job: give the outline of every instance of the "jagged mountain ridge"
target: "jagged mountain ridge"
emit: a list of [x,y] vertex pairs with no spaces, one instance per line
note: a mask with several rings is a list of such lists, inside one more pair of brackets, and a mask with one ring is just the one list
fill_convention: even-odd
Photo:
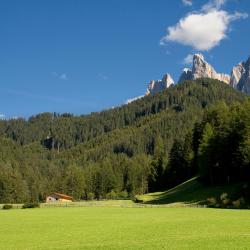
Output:
[[238,64],[238,65],[234,67],[231,74],[231,78],[230,85],[235,88],[242,92],[247,93],[245,94],[250,94],[250,57],[249,57],[246,62],[242,62]]
[[[228,84],[234,88],[240,91],[245,93],[250,94],[250,56],[246,62],[242,62],[235,66],[232,70],[230,75],[222,73],[217,73],[213,66],[207,62],[202,54],[193,54],[193,63],[192,68],[184,68],[182,73],[179,78],[178,83],[180,83],[186,80],[195,80],[201,78],[209,78],[219,80]],[[167,73],[162,80],[151,80],[146,91],[145,95],[152,95],[168,88],[173,85],[174,85],[174,81],[169,73]]]
[[181,75],[179,80],[178,83],[179,83],[185,80],[195,80],[201,78],[210,78],[222,81],[227,83],[228,85],[230,81],[230,76],[226,74],[221,73],[217,73],[213,67],[208,63],[205,60],[203,55],[201,54],[195,54],[193,57],[193,64],[192,69],[189,69],[185,68],[182,75]]
[[151,80],[146,91],[145,95],[148,95],[157,93],[163,90],[168,88],[173,85],[174,85],[174,81],[171,76],[171,75],[167,73],[163,76],[162,80]]

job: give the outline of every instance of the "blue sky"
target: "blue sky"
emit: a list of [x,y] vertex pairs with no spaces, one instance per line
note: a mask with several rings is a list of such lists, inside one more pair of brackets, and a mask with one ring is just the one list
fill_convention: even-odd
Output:
[[[232,67],[249,56],[250,32],[250,1],[246,0],[191,0],[177,0],[173,1],[159,0],[155,1],[151,0],[38,0],[2,0],[0,6],[0,117],[25,117],[42,112],[68,112],[76,114],[84,114],[109,108],[124,103],[127,99],[144,94],[149,80],[154,79],[161,79],[163,74],[169,72],[176,82],[184,66],[183,61],[186,56],[201,51],[218,72],[230,73]],[[204,29],[200,30],[199,26],[203,27],[203,19],[205,24]],[[205,40],[199,41],[200,33]],[[190,23],[194,29],[190,30]],[[198,20],[197,26],[193,24]]]

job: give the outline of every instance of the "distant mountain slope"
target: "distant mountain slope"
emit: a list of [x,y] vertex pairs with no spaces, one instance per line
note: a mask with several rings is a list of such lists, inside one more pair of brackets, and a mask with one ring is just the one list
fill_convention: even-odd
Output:
[[156,94],[156,95],[143,98],[123,108],[136,110],[137,119],[130,125],[118,128],[102,135],[91,139],[89,141],[82,144],[69,150],[71,154],[76,155],[78,151],[80,157],[87,159],[96,159],[101,158],[110,153],[124,153],[130,156],[141,153],[152,154],[154,146],[154,141],[157,135],[160,135],[163,139],[166,152],[169,152],[173,142],[177,138],[182,138],[193,129],[193,125],[201,119],[205,108],[219,101],[223,101],[228,104],[236,101],[241,102],[247,99],[247,96],[235,90],[226,84],[213,79],[201,79],[194,81],[187,81],[163,92]]
[[136,124],[141,118],[151,116],[169,108],[178,112],[185,109],[192,104],[195,106],[204,108],[209,104],[216,101],[223,100],[228,103],[235,101],[242,101],[247,97],[218,81],[210,79],[204,79],[193,82],[185,82],[153,96],[149,96],[142,98],[127,105],[101,112],[93,113],[89,115],[76,117],[69,114],[57,115],[58,114],[45,113],[34,116],[27,121],[23,119],[0,121],[0,135],[4,135],[18,142],[22,145],[37,141],[44,143],[49,148],[54,148],[59,150],[66,149],[76,146],[77,144],[86,142],[111,131]]

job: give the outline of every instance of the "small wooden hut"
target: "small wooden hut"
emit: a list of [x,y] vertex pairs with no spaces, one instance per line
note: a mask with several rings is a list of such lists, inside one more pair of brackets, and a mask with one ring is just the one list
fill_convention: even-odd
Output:
[[73,201],[73,197],[71,196],[67,196],[69,195],[54,192],[54,193],[51,194],[46,197],[46,201],[47,203],[52,202],[71,202]]

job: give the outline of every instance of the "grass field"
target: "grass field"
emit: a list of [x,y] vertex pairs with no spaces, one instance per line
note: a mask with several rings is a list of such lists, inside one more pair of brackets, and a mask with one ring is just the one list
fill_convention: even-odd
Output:
[[250,249],[250,210],[231,210],[200,208],[132,208],[110,207],[79,207],[71,208],[67,208],[48,208],[26,209],[0,210],[0,249],[6,250],[11,249],[127,249]]

